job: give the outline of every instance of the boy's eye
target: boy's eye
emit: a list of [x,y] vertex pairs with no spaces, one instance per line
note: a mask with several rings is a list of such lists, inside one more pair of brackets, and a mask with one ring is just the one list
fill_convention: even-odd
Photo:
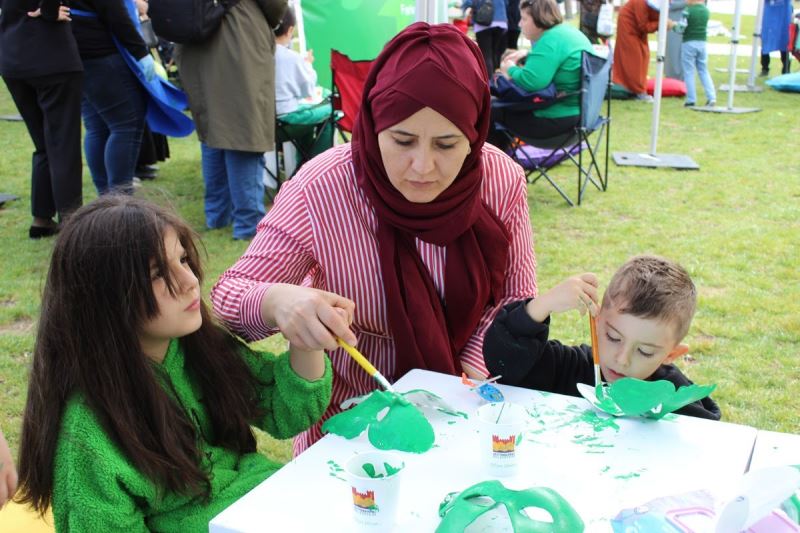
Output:
[[606,332],[606,336],[609,341],[616,343],[616,342],[620,342],[620,340],[622,339],[613,337],[609,332]]
[[652,357],[654,354],[654,352],[648,352],[642,349],[643,348],[638,348],[638,351],[642,356],[647,357]]

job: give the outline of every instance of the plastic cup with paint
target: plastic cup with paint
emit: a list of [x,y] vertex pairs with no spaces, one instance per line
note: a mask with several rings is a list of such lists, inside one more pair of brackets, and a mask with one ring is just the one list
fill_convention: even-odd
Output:
[[352,505],[354,522],[364,529],[373,530],[382,530],[391,529],[395,522],[400,490],[402,471],[406,465],[398,455],[385,452],[371,452],[356,455],[349,459],[345,466],[345,472],[348,482],[347,486],[351,493],[350,504]]
[[476,417],[479,425],[479,442],[481,454],[490,474],[497,477],[514,475],[517,471],[519,460],[519,449],[528,418],[527,412],[521,405],[508,402],[501,403],[489,403],[478,409]]

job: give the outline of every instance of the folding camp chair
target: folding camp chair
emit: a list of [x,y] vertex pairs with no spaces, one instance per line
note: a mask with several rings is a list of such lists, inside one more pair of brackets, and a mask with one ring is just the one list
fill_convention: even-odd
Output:
[[[534,183],[543,177],[551,184],[570,206],[576,205],[568,194],[557,184],[548,172],[551,168],[563,160],[567,159],[576,165],[578,176],[577,204],[580,205],[584,193],[589,183],[593,184],[599,191],[606,191],[608,182],[608,170],[611,102],[610,98],[611,68],[613,54],[609,48],[609,56],[605,58],[583,51],[581,61],[580,112],[578,124],[564,134],[544,139],[525,136],[513,131],[502,124],[498,124],[498,130],[504,131],[511,141],[511,155],[525,170],[529,183]],[[604,165],[602,171],[598,159],[603,139],[605,139]],[[605,116],[601,115],[603,100],[607,100],[607,104]],[[597,131],[597,136],[594,144],[591,143],[590,136]],[[588,152],[587,163],[584,167],[584,150]],[[515,111],[525,108],[516,106]],[[529,112],[535,108],[529,107]]]
[[355,119],[361,104],[363,88],[367,75],[374,60],[354,60],[332,48],[330,62],[332,77],[332,117],[343,142],[349,141],[344,133],[352,133]]

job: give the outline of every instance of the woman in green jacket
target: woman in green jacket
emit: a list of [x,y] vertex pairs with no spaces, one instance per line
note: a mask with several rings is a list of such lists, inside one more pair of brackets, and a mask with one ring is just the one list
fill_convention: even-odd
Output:
[[[576,28],[564,22],[555,0],[523,0],[520,4],[520,27],[524,36],[532,41],[532,47],[529,53],[521,51],[511,53],[501,62],[501,73],[529,93],[539,91],[554,83],[557,93],[575,92],[580,88],[581,58],[583,51],[593,52],[593,48],[587,37]],[[495,107],[492,111],[492,122],[502,124],[518,134],[534,138],[549,138],[566,132],[577,124],[580,111],[580,102],[578,94],[562,99],[550,106],[533,112],[514,112]],[[505,150],[508,146],[505,136],[492,129],[489,141]]]
[[[294,348],[280,356],[253,351],[213,322],[200,294],[202,276],[193,231],[175,215],[137,198],[108,196],[100,198],[76,212],[61,231],[55,246],[44,291],[20,446],[20,499],[43,513],[51,503],[57,531],[168,531],[179,532],[208,531],[208,521],[281,467],[258,453],[250,426],[257,426],[278,438],[288,438],[316,423],[330,401],[331,365],[322,351],[306,352]],[[346,323],[353,309],[342,304],[339,317]]]

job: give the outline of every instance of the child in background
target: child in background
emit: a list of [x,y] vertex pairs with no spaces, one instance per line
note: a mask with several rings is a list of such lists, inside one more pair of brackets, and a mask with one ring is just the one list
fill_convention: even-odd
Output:
[[289,5],[280,24],[275,30],[276,40],[276,50],[275,54],[276,72],[275,82],[277,115],[285,123],[289,124],[287,134],[300,142],[304,152],[310,156],[314,156],[331,147],[333,142],[333,127],[329,124],[316,138],[320,140],[315,147],[315,125],[323,123],[329,118],[332,112],[330,103],[326,101],[319,104],[302,103],[300,100],[315,97],[317,75],[312,66],[314,59],[312,50],[308,50],[304,58],[290,47],[296,24],[296,17],[293,6]]
[[[707,26],[709,18],[709,11],[703,0],[687,0],[687,6],[684,11],[685,27],[683,31],[683,40],[681,48],[681,59],[683,70],[683,75],[687,91],[684,107],[691,107],[696,105],[695,69],[701,81],[707,100],[705,106],[716,106],[716,100],[715,87],[708,70],[707,59]],[[676,27],[683,27],[683,23]]]
[[[511,303],[499,312],[486,334],[483,350],[487,368],[492,375],[502,375],[500,382],[545,391],[578,396],[577,383],[594,384],[594,367],[591,346],[566,346],[555,340],[548,340],[550,314],[574,309],[587,310],[596,317],[600,367],[603,381],[611,383],[625,376],[645,380],[668,380],[678,387],[692,384],[672,362],[688,352],[688,346],[681,342],[688,331],[696,306],[696,289],[687,272],[679,264],[654,256],[637,256],[626,262],[614,275],[598,308],[598,282],[595,274],[587,273],[572,277],[535,299]],[[707,397],[679,409],[676,413],[714,420],[720,419],[720,410],[714,401]]]
[[4,506],[6,502],[10,500],[14,494],[17,484],[17,473],[15,469],[10,450],[8,445],[1,430],[0,431],[0,509]]
[[[43,297],[20,445],[20,501],[43,513],[51,503],[57,531],[208,531],[208,521],[281,467],[257,452],[251,424],[265,430],[278,439],[290,438],[318,420],[329,403],[332,383],[330,363],[322,351],[302,351],[293,347],[283,355],[254,352],[213,321],[200,293],[202,275],[193,231],[174,214],[138,198],[105,196],[77,211],[62,229],[54,249]],[[340,319],[347,320],[347,312],[340,308]]]

